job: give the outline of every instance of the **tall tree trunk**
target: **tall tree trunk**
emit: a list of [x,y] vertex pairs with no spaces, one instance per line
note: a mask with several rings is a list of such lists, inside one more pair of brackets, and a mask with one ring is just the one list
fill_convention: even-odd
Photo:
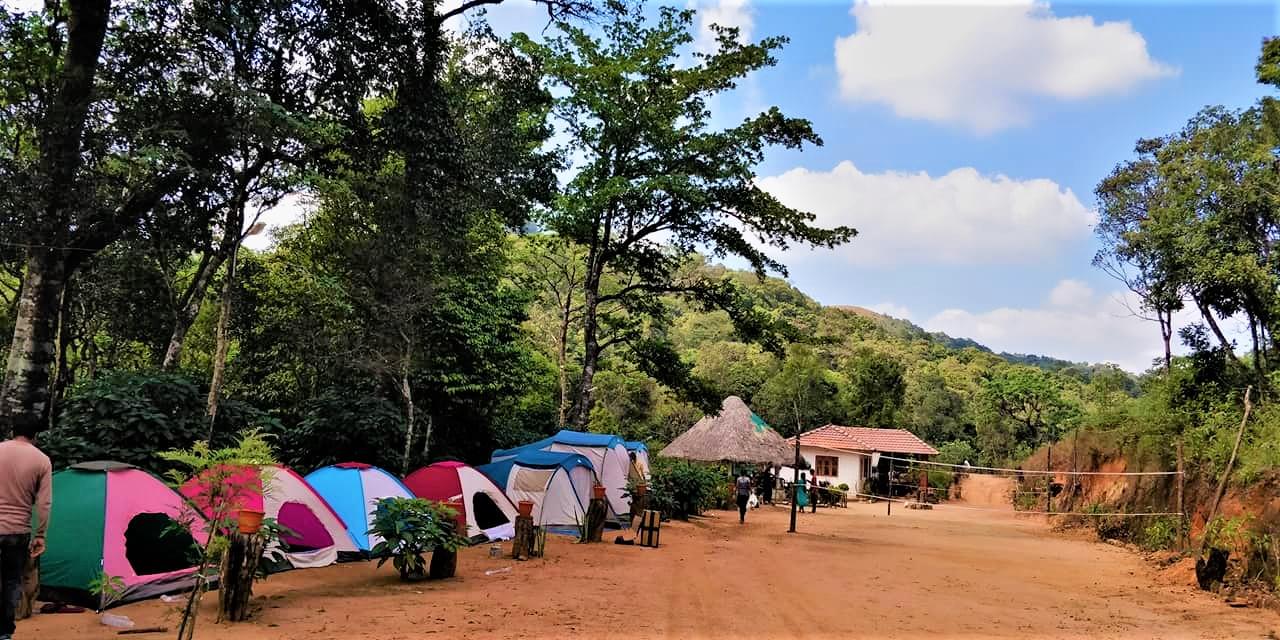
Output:
[[406,436],[405,447],[401,467],[402,475],[408,475],[415,429],[415,408],[410,377],[410,360],[411,352],[406,338],[406,351],[401,370],[400,383],[400,391],[404,405],[406,425]]
[[49,419],[51,383],[57,356],[59,315],[65,281],[66,262],[62,254],[51,250],[32,249],[29,255],[13,338],[8,356],[3,388],[0,388],[0,419],[7,419],[7,424],[0,428],[0,435],[7,436],[11,427],[42,429]]
[[570,406],[567,367],[567,344],[569,329],[571,322],[571,292],[570,299],[566,300],[560,321],[557,349],[557,362],[559,377],[559,385],[560,395],[558,415],[558,426],[563,427],[566,423]]
[[162,363],[162,369],[166,371],[175,371],[181,363],[181,359],[185,338],[200,312],[210,282],[227,257],[230,248],[220,247],[211,250],[202,261],[193,277],[192,281],[180,302],[180,308],[176,311],[170,339]]
[[1160,326],[1164,350],[1164,359],[1166,374],[1171,373],[1171,363],[1172,359],[1171,344],[1171,340],[1173,331],[1172,314],[1172,310],[1158,310],[1157,315]]
[[1203,318],[1228,354],[1233,359],[1239,361],[1230,342],[1220,327],[1211,309],[1204,304],[1197,295],[1193,294],[1192,297],[1198,308]]
[[423,440],[423,444],[421,452],[421,460],[424,465],[429,461],[431,437],[433,429],[433,415],[429,413],[426,416]]
[[[40,170],[47,181],[43,189],[44,208],[36,222],[31,244],[64,246],[74,221],[73,209],[79,205],[75,187],[82,160],[81,151],[84,128],[110,13],[110,0],[68,0],[67,42],[57,88],[40,132]],[[15,319],[15,330],[6,365],[6,374],[0,393],[0,431],[7,432],[14,426],[41,429],[48,417],[52,365],[56,355],[57,327],[63,285],[75,265],[67,254],[48,247],[32,247],[27,254],[27,268]]]
[[221,307],[217,325],[215,355],[207,407],[207,414],[209,418],[209,442],[212,443],[213,432],[224,379],[229,341],[227,330],[231,309],[237,260],[238,245],[232,249],[222,289]]
[[584,430],[588,424],[593,404],[594,378],[600,354],[597,311],[598,304],[600,275],[593,266],[584,283],[583,329],[584,353],[582,374],[573,419],[574,426]]
[[58,324],[58,336],[54,375],[50,396],[48,415],[48,427],[51,431],[56,425],[58,410],[67,389],[72,383],[73,379],[72,370],[68,363],[68,355],[71,338],[72,313],[71,304],[74,296],[73,291],[73,282],[69,277],[63,287],[59,309]]

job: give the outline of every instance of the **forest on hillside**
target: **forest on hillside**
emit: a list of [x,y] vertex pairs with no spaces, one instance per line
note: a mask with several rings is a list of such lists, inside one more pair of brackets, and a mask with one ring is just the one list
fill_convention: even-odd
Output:
[[[858,244],[855,229],[823,229],[756,186],[754,170],[770,150],[821,144],[810,123],[772,108],[732,126],[716,125],[711,100],[785,53],[784,37],[743,43],[734,29],[720,29],[717,51],[691,54],[693,12],[614,2],[543,1],[553,23],[544,39],[496,37],[475,14],[464,33],[446,27],[473,7],[408,9],[390,2],[243,0],[234,6],[173,0],[77,1],[31,13],[5,9],[0,35],[0,332],[9,348],[0,402],[4,425],[37,424],[58,463],[107,457],[156,469],[155,452],[256,427],[275,436],[284,461],[304,469],[353,458],[401,471],[442,457],[485,462],[491,449],[519,444],[568,426],[648,441],[655,450],[736,394],[784,435],[830,423],[907,428],[941,449],[943,461],[1019,465],[1041,446],[1087,432],[1098,455],[1125,458],[1132,469],[1185,469],[1209,479],[1226,468],[1247,386],[1257,403],[1231,479],[1244,486],[1272,476],[1280,461],[1275,332],[1280,322],[1280,171],[1280,103],[1268,95],[1246,110],[1207,107],[1178,132],[1143,142],[1099,184],[1099,264],[1138,295],[1168,356],[1137,376],[1116,368],[1005,354],[855,308],[821,305],[787,283],[776,249]],[[261,252],[242,247],[262,213],[301,193],[310,212]],[[1280,43],[1265,43],[1257,75],[1270,88],[1280,83]],[[1240,345],[1221,328],[1229,317],[1247,325],[1249,340]],[[1193,310],[1199,321],[1175,328],[1174,313]]]

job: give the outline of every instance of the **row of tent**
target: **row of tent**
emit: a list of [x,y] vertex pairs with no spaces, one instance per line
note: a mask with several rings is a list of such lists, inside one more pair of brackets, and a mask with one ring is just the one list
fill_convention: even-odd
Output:
[[[237,508],[261,511],[287,529],[284,548],[269,550],[281,563],[276,569],[322,567],[341,560],[366,557],[379,540],[369,534],[371,513],[378,499],[393,497],[416,497],[460,503],[459,523],[474,542],[511,538],[519,500],[533,501],[535,522],[554,531],[574,528],[584,520],[593,484],[603,484],[614,521],[622,525],[629,510],[626,482],[648,477],[648,452],[642,443],[626,443],[615,437],[561,430],[556,436],[522,447],[494,452],[491,463],[476,468],[459,462],[439,462],[409,474],[403,481],[383,469],[360,463],[345,463],[322,468],[304,477],[284,466],[247,470],[228,484],[245,489],[237,492]],[[93,585],[109,575],[124,586],[109,604],[120,604],[187,588],[193,584],[192,548],[207,541],[208,525],[199,514],[206,489],[194,480],[175,491],[154,475],[130,465],[113,462],[92,462],[74,465],[53,475],[54,498],[45,553],[41,562],[41,599],[102,607],[104,597],[92,593]],[[176,521],[188,521],[189,528],[174,527]]]

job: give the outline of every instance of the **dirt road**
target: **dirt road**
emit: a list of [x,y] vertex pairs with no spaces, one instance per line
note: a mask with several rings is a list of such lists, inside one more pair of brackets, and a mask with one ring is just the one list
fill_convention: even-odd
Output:
[[[1280,627],[1280,617],[1268,611],[1231,608],[1189,586],[1161,584],[1141,558],[1107,545],[1052,536],[1042,524],[1006,514],[956,510],[912,511],[897,508],[886,518],[883,503],[800,515],[799,534],[786,534],[788,512],[780,507],[751,511],[744,527],[728,511],[697,522],[664,525],[661,549],[606,545],[576,545],[561,537],[549,541],[549,559],[522,563],[488,558],[485,548],[468,549],[460,560],[460,578],[440,583],[401,585],[388,567],[376,572],[370,563],[277,574],[259,586],[264,609],[254,622],[225,627],[206,622],[196,638],[213,640],[475,638],[679,638],[698,639],[877,638],[1264,638]],[[19,625],[19,638],[82,640],[116,637],[89,614],[40,616]],[[169,605],[153,601],[115,609],[142,625],[173,624]],[[512,571],[489,576],[484,571],[505,567]]]

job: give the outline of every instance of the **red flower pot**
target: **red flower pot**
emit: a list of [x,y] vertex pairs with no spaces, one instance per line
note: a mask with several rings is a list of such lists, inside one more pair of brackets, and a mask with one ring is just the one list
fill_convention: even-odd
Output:
[[602,485],[597,484],[593,486],[593,498],[598,499],[604,499],[606,496],[606,488]]
[[265,514],[260,511],[245,509],[241,509],[238,515],[238,528],[240,533],[250,535],[258,533],[261,529],[262,524]]
[[533,501],[524,500],[518,501],[518,512],[520,516],[527,517],[531,517],[534,506]]

